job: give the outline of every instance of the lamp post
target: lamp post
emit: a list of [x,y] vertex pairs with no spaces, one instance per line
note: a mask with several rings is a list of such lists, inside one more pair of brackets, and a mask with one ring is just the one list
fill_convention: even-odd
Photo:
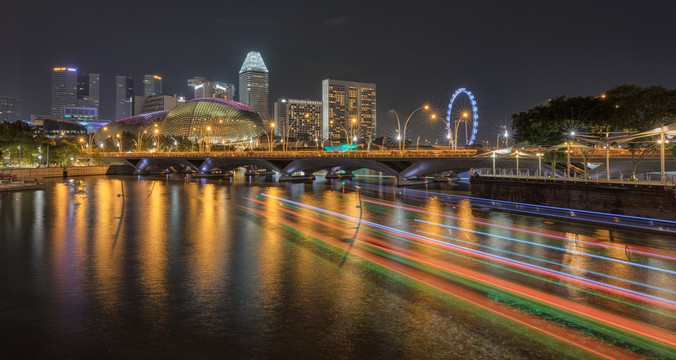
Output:
[[567,143],[566,141],[567,151],[566,149],[567,159],[567,176],[566,176],[569,180],[570,176],[570,169],[571,165],[570,156],[571,149],[569,140]]
[[665,137],[665,131],[664,133],[665,128],[663,127],[660,132],[660,140],[657,141],[660,145],[660,157],[661,181],[663,185],[666,184],[665,165],[665,144],[668,142]]
[[493,151],[491,156],[492,158],[492,168],[493,176],[497,175],[496,174],[496,153],[497,152]]
[[121,136],[118,132],[115,136],[118,140],[117,139],[118,145],[118,151],[121,152],[122,152],[121,145],[122,145],[121,142]]
[[[456,151],[458,146],[457,141],[459,124],[462,122],[466,122],[469,116],[469,114],[466,110],[465,112],[463,112],[460,119],[456,121],[455,132],[454,145]],[[464,140],[467,141],[467,140],[468,139]]]
[[209,124],[206,128],[207,140],[208,138],[207,147],[207,152],[210,152],[211,142],[211,132],[212,128]]
[[156,148],[156,152],[159,152],[160,147],[159,136],[159,129],[157,127],[157,123],[155,126],[154,133],[156,136],[156,140],[155,144]]
[[404,126],[403,135],[403,139],[402,148],[401,146],[402,154],[405,149],[406,138],[406,134],[407,126],[410,121],[412,117],[416,112],[420,110],[424,110],[426,111],[430,109],[430,106],[427,104],[417,108],[411,112],[407,118]]
[[538,177],[541,177],[541,162],[543,154],[544,153],[537,152],[536,155],[538,158]]
[[516,157],[516,172],[517,178],[521,177],[519,175],[519,162],[520,154],[517,150]]
[[[283,131],[284,129],[283,139],[284,137],[285,141],[283,145],[284,152],[288,151],[288,147],[290,135],[290,132],[291,128],[299,118],[295,118],[289,125],[285,118],[284,125],[285,125]],[[309,113],[305,113],[303,117],[306,119],[309,119]]]

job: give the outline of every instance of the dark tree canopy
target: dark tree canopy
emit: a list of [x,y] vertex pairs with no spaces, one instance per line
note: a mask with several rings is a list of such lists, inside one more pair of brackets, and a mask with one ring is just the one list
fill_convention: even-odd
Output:
[[524,112],[512,115],[513,126],[516,131],[516,141],[540,145],[551,145],[559,143],[565,140],[565,133],[573,129],[591,133],[601,133],[607,131],[616,131],[637,132],[649,130],[676,121],[676,90],[669,90],[659,86],[642,87],[635,85],[621,85],[607,91],[604,95],[593,97],[568,97],[563,96],[549,100],[546,104],[539,105]]

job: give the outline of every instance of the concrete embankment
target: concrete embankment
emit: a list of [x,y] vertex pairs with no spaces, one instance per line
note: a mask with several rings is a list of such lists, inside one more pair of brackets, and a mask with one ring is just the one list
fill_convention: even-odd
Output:
[[103,166],[92,166],[70,167],[50,167],[34,168],[14,169],[0,170],[0,174],[15,175],[17,179],[31,179],[35,178],[39,179],[43,178],[60,177],[86,176],[93,175],[114,175],[133,174],[134,168],[126,165],[105,165]]
[[676,195],[673,187],[667,187],[660,185],[653,185],[613,184],[553,181],[497,178],[474,176],[470,180],[470,189],[472,196],[484,198],[574,209],[603,212],[624,215],[672,220],[676,220]]

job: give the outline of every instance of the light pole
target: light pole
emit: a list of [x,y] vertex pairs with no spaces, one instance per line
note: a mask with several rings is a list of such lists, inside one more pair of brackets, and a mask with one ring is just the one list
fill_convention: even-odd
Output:
[[567,176],[566,176],[569,180],[570,176],[570,169],[571,165],[570,156],[571,149],[569,140],[566,144],[567,150],[566,149],[567,159]]
[[665,128],[664,126],[661,130],[660,135],[660,140],[657,141],[660,145],[660,156],[661,176],[661,181],[663,185],[666,184],[665,165],[665,144],[668,142],[665,137]]
[[492,158],[492,168],[493,176],[497,175],[496,174],[496,153],[497,152],[493,151],[491,156]]
[[156,135],[156,142],[155,144],[156,148],[156,152],[159,152],[160,147],[159,136],[159,129],[157,128],[157,124],[155,124],[154,134]]
[[519,160],[520,154],[517,150],[516,155],[516,173],[518,179],[519,177]]
[[538,158],[538,177],[541,177],[541,162],[543,154],[544,153],[537,152],[536,155]]
[[212,128],[209,124],[206,128],[207,138],[208,139],[207,146],[207,152],[210,152],[211,142],[211,132]]
[[121,154],[122,151],[121,146],[122,145],[121,142],[121,136],[118,132],[115,136],[118,140],[117,139],[118,145],[118,150]]
[[420,110],[424,110],[426,111],[430,109],[430,106],[427,104],[417,108],[411,112],[407,118],[404,127],[403,134],[403,138],[402,149],[401,147],[402,153],[405,149],[406,137],[406,134],[407,126],[410,121],[412,117],[416,112]]
[[[284,145],[283,143],[283,148],[285,152],[288,151],[288,147],[290,135],[290,132],[291,128],[299,118],[295,118],[291,123],[292,124],[288,124],[288,120],[287,122],[285,118],[284,125],[284,132],[283,137],[285,140]],[[305,113],[303,117],[306,119],[309,119],[309,113]]]
[[[469,116],[469,114],[466,110],[465,112],[463,112],[461,116],[462,118],[456,121],[455,132],[454,145],[456,151],[458,146],[457,141],[459,124],[462,122],[466,122]],[[465,127],[466,129],[466,124]],[[466,141],[467,143],[467,138]]]

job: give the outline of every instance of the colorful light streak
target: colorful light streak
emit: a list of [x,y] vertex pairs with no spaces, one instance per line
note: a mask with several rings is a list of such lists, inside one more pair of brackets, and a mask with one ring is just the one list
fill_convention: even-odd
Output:
[[[546,294],[482,274],[474,273],[470,270],[458,268],[448,264],[438,264],[404,253],[407,249],[397,249],[391,244],[384,244],[378,240],[368,237],[358,236],[358,240],[364,239],[369,242],[368,246],[376,247],[384,251],[404,257],[412,261],[417,261],[465,276],[475,279],[480,282],[494,286],[537,301],[543,301],[551,306],[560,307],[573,313],[581,315],[602,323],[621,328],[628,332],[637,334],[674,346],[672,334],[666,334],[661,330],[607,313]],[[519,318],[515,318],[513,313],[505,314],[503,309],[501,315],[555,337],[577,346],[581,345],[580,339],[571,340],[569,331],[563,336],[553,334],[542,328],[542,324],[536,325]],[[350,221],[356,222],[360,221],[345,215],[264,194],[262,196],[271,198],[303,208],[328,214]],[[476,301],[476,295],[467,294],[467,289],[457,289],[449,294],[469,301],[483,308],[491,308],[485,304]],[[604,351],[598,351],[598,344],[584,349],[603,357],[613,357],[621,355],[617,353],[613,355]],[[438,285],[417,277],[412,277],[415,280],[420,281],[438,289],[447,289],[450,284]],[[312,236],[317,236],[321,239],[326,239],[326,234],[317,234],[314,230],[302,227],[301,231]],[[409,237],[413,234],[386,227],[380,227],[384,230]],[[391,265],[383,264],[379,260],[378,264],[411,278],[410,274],[402,273],[402,269],[394,269]],[[327,226],[335,229],[346,230],[344,226],[337,226],[314,219],[322,226]],[[282,209],[292,215],[306,218],[310,217],[288,209]],[[298,226],[287,220],[281,218],[280,221],[290,226]],[[347,249],[347,244],[338,240],[337,246]],[[355,251],[362,248],[363,244],[359,244]],[[254,210],[264,216],[265,212]],[[370,222],[361,222],[371,226]],[[411,237],[421,239],[415,235]],[[358,256],[364,256],[360,252]]]
[[[466,221],[472,223],[524,233],[570,242],[570,238],[559,235],[552,231],[536,230],[523,226],[507,225],[493,221],[487,220],[480,220],[445,214],[427,211],[420,208],[409,205],[399,204],[382,200],[376,200],[372,198],[363,197],[363,202],[368,203],[415,212],[442,217],[450,219]],[[640,255],[648,256],[667,260],[676,261],[676,256],[673,255],[673,252],[665,251],[659,252],[633,249],[613,245],[603,244],[597,242],[575,239],[576,243],[616,250],[624,251]],[[640,246],[631,245],[637,248],[644,248]],[[594,240],[600,241],[598,238]]]
[[[389,187],[385,186],[360,183],[352,183],[363,188],[376,188],[379,190],[387,189],[395,191],[400,194],[407,197],[415,197],[410,194],[418,195],[417,197],[427,198],[431,196],[439,196],[456,202],[460,200],[467,199],[471,200],[473,206],[477,206],[499,210],[514,211],[529,214],[598,223],[602,223],[607,225],[627,227],[656,231],[667,232],[676,232],[676,221],[652,218],[648,218],[599,212],[558,207],[489,199],[423,190],[410,189],[400,190],[394,187]],[[589,215],[587,217],[579,216],[579,214]],[[548,210],[548,212],[540,211],[542,210]],[[576,215],[570,216],[571,213]]]

